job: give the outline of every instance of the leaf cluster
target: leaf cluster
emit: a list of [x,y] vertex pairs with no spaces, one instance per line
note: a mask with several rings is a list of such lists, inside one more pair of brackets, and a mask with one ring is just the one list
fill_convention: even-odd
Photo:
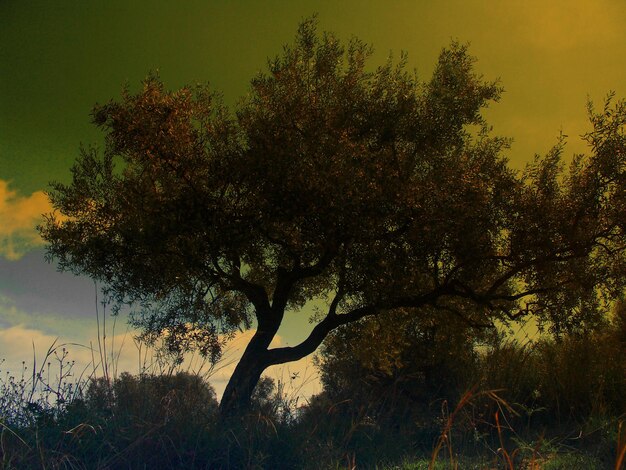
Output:
[[55,209],[41,228],[50,257],[58,259],[61,267],[103,281],[114,301],[136,305],[134,321],[153,337],[165,334],[173,348],[198,348],[217,359],[224,336],[257,323],[260,330],[276,333],[286,309],[295,309],[314,299],[329,300],[327,315],[303,347],[271,360],[282,362],[310,353],[332,329],[365,316],[402,308],[452,312],[474,326],[533,313],[562,329],[592,320],[602,301],[620,295],[624,282],[626,104],[609,100],[602,112],[589,111],[593,129],[587,136],[593,156],[576,158],[567,174],[562,168],[563,141],[519,175],[507,166],[508,139],[492,136],[481,111],[500,97],[501,87],[477,74],[466,46],[455,42],[442,51],[431,79],[423,82],[407,70],[407,57],[388,61],[372,71],[366,66],[373,49],[356,38],[344,45],[331,33],[318,34],[314,18],[301,23],[294,42],[268,63],[268,70],[252,79],[249,92],[232,113],[207,86],[187,87],[171,93],[154,74],[146,79],[139,94],[123,93],[120,100],[96,107],[92,119],[107,135],[104,152],[84,148],[74,167],[72,184],[55,184],[49,194]]

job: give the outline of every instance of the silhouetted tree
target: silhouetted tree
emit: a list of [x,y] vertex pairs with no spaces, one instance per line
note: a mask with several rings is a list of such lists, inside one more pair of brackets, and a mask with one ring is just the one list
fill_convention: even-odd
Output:
[[497,339],[496,329],[473,328],[455,315],[444,312],[417,315],[409,309],[392,311],[381,321],[376,317],[370,317],[337,329],[328,335],[317,358],[325,393],[332,404],[350,399],[353,407],[370,407],[386,416],[396,413],[405,414],[409,411],[424,414],[432,404],[439,411],[440,401],[446,399],[452,403],[463,393],[474,372],[476,360],[475,346],[480,342],[491,343]]
[[[74,167],[72,184],[54,184],[49,194],[57,214],[50,214],[41,229],[50,257],[58,260],[60,268],[88,275],[104,283],[112,300],[136,305],[132,320],[151,339],[163,334],[173,349],[197,348],[216,359],[223,340],[240,329],[256,329],[224,393],[220,408],[225,414],[246,406],[263,370],[272,365],[293,361],[312,353],[333,329],[368,316],[379,316],[402,307],[419,316],[447,310],[476,325],[532,314],[561,330],[592,320],[599,301],[619,294],[624,284],[625,136],[626,103],[618,102],[596,113],[590,108],[593,129],[586,137],[593,155],[575,158],[568,174],[561,170],[562,141],[520,175],[508,167],[504,154],[509,140],[492,136],[480,110],[500,97],[500,87],[477,76],[465,46],[454,43],[442,52],[430,81],[422,82],[406,70],[406,56],[369,71],[365,66],[372,49],[355,38],[344,47],[333,34],[317,34],[315,19],[301,23],[294,43],[269,62],[268,71],[253,78],[250,89],[232,115],[204,85],[167,92],[157,77],[148,77],[139,93],[124,92],[120,101],[95,107],[93,121],[107,133],[104,152],[84,148]],[[313,299],[327,301],[327,308],[301,345],[269,348],[287,310],[297,310]]]

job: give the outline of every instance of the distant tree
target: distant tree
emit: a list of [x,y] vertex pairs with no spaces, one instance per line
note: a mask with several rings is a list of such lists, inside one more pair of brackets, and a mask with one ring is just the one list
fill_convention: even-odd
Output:
[[[419,317],[447,310],[471,324],[485,324],[531,314],[560,330],[593,320],[598,304],[620,294],[624,285],[626,118],[626,102],[609,101],[601,112],[589,109],[593,129],[586,137],[593,155],[575,158],[568,173],[561,170],[562,141],[519,174],[508,167],[504,153],[510,141],[492,135],[480,111],[500,97],[500,87],[477,76],[465,46],[454,43],[442,51],[430,81],[422,82],[406,70],[406,56],[370,71],[365,67],[372,48],[353,38],[345,48],[333,34],[317,34],[315,19],[302,22],[294,41],[257,76],[233,115],[205,85],[168,92],[156,76],[149,77],[137,95],[125,90],[120,101],[96,106],[92,120],[106,132],[105,150],[83,149],[74,167],[72,184],[54,183],[49,194],[55,210],[40,228],[49,253],[63,269],[88,275],[106,284],[111,300],[136,306],[131,321],[150,338],[164,336],[172,349],[196,348],[216,360],[224,339],[241,329],[256,329],[227,386],[220,405],[225,415],[246,407],[262,372],[269,366],[297,360],[313,352],[334,328],[372,315],[384,319],[391,310],[408,309]],[[305,340],[296,346],[269,348],[287,310],[297,310],[315,298],[328,304]]]
[[[443,398],[453,402],[464,390],[472,374],[476,360],[475,348],[479,342],[489,345],[497,340],[496,329],[472,327],[456,316],[445,312],[432,312],[428,315],[416,315],[409,309],[391,311],[382,322],[374,316],[338,328],[329,334],[324,342],[317,359],[324,391],[332,403],[349,400],[356,406],[375,406],[388,413],[392,411],[403,412],[406,407],[421,412]],[[438,414],[440,403],[436,403]]]

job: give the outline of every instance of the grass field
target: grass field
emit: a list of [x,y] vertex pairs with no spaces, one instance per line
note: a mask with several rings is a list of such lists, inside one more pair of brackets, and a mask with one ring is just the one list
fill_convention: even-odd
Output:
[[39,369],[24,364],[22,371],[0,375],[0,468],[5,469],[263,469],[508,469],[621,470],[625,468],[626,441],[626,380],[623,343],[603,335],[525,346],[506,341],[477,356],[477,369],[471,373],[473,384],[452,397],[431,396],[426,403],[404,398],[407,390],[420,384],[398,380],[393,385],[359,379],[333,394],[328,389],[303,404],[281,384],[265,377],[256,389],[251,410],[244,416],[225,421],[219,417],[217,397],[206,377],[171,368],[168,373],[148,371],[140,375],[123,373],[116,377],[104,376],[101,371],[108,369],[94,366],[92,371],[76,373],[63,345],[52,345]]

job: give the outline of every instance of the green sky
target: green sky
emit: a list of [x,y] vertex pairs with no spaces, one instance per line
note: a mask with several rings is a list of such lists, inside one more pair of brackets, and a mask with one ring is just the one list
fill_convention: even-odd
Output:
[[[267,58],[280,53],[282,45],[292,40],[299,20],[318,12],[320,29],[333,31],[342,39],[355,35],[376,47],[374,64],[406,50],[410,64],[426,80],[441,49],[453,40],[470,43],[470,52],[478,58],[477,70],[489,79],[499,78],[505,91],[501,101],[486,113],[496,133],[515,138],[509,156],[514,166],[520,168],[537,153],[546,153],[561,131],[569,136],[568,154],[585,150],[578,137],[587,130],[585,105],[588,96],[599,104],[611,89],[623,98],[626,94],[626,3],[621,0],[557,1],[510,1],[442,0],[246,1],[48,0],[0,0],[0,337],[15,328],[51,335],[55,319],[79,318],[93,294],[93,287],[66,275],[57,275],[44,265],[42,252],[32,228],[47,205],[41,192],[51,180],[67,181],[79,144],[97,144],[101,137],[88,120],[93,104],[118,97],[124,84],[135,88],[149,71],[158,69],[167,87],[176,88],[188,83],[209,82],[231,106],[246,92],[250,78],[265,67]],[[291,321],[283,331],[286,341],[304,333],[303,321]],[[82,316],[92,321],[92,310]],[[77,298],[73,308],[67,298]]]
[[411,65],[426,79],[440,49],[454,39],[471,42],[471,52],[479,58],[478,69],[488,78],[500,78],[507,93],[489,115],[497,132],[516,138],[510,157],[517,163],[531,159],[534,152],[545,152],[561,129],[573,138],[585,130],[585,102],[588,94],[598,102],[612,88],[620,93],[626,83],[626,6],[622,1],[545,2],[449,1],[156,1],[41,1],[1,0],[0,11],[0,178],[12,181],[14,187],[26,194],[45,187],[50,178],[65,180],[80,143],[97,143],[99,135],[89,123],[89,112],[94,103],[117,97],[124,83],[135,85],[151,70],[158,69],[167,85],[173,88],[189,83],[209,81],[232,104],[245,92],[251,75],[264,68],[267,57],[279,53],[282,45],[292,39],[298,20],[318,11],[321,28],[334,31],[341,37],[357,36],[374,45],[379,61],[390,52],[408,51]]

